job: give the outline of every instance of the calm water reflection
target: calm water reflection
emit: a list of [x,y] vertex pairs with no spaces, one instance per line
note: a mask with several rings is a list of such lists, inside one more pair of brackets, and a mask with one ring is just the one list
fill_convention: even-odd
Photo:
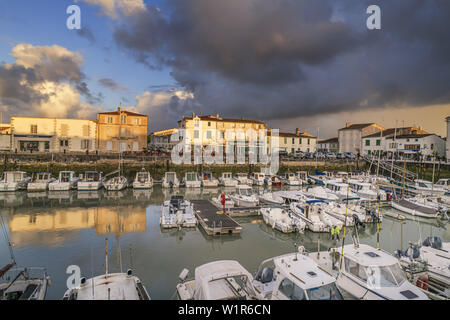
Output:
[[[85,277],[104,273],[105,238],[110,239],[110,273],[132,268],[144,283],[153,299],[168,299],[173,296],[180,272],[185,266],[193,272],[195,266],[217,259],[236,259],[253,273],[261,261],[267,258],[294,251],[295,244],[304,245],[309,251],[316,251],[319,245],[322,251],[333,245],[328,234],[311,233],[286,235],[276,231],[264,224],[259,217],[237,219],[244,227],[240,235],[211,238],[200,230],[162,231],[159,226],[160,204],[171,196],[171,191],[156,187],[150,191],[96,192],[20,193],[14,194],[0,193],[0,210],[8,226],[17,262],[22,266],[45,266],[53,281],[47,295],[47,299],[61,299],[66,289],[66,266],[79,265]],[[402,223],[385,217],[381,231],[381,247],[388,251],[408,247],[408,242],[431,236],[439,236],[445,241],[450,241],[449,227],[432,220],[408,220]],[[206,190],[182,189],[178,192],[189,199],[210,198],[219,194],[224,188]],[[361,242],[376,246],[376,225],[369,225],[359,234]],[[0,239],[0,266],[9,263],[9,253],[4,239]],[[351,238],[347,236],[347,242],[351,242]]]

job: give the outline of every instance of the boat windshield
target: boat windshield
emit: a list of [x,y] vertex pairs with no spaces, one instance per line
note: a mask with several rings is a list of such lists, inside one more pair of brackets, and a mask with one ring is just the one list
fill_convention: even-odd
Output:
[[310,301],[311,300],[343,300],[343,298],[340,292],[336,286],[335,283],[331,283],[326,285],[319,287],[308,289],[307,292]]
[[250,189],[239,189],[241,195],[250,196],[252,196],[253,192],[252,193],[252,189],[248,188]]
[[71,177],[71,173],[69,172],[61,172],[61,182],[69,182]]
[[138,176],[138,180],[139,182],[143,182],[147,181],[148,177],[148,173],[139,173]]
[[393,265],[387,266],[367,267],[365,268],[367,273],[372,280],[372,284],[376,286],[385,287],[391,287],[400,286],[406,279],[404,274],[401,268],[397,263]]
[[307,298],[304,290],[298,286],[288,278],[285,278],[280,284],[278,291],[283,295],[290,300],[306,300]]
[[98,181],[99,179],[99,174],[96,172],[87,172],[86,175],[86,181]]

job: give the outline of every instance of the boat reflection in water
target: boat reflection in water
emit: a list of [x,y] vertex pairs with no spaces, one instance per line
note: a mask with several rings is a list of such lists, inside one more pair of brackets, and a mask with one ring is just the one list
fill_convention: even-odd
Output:
[[130,232],[144,232],[146,229],[146,212],[143,206],[130,205],[128,206],[107,207],[69,208],[71,207],[49,209],[44,213],[38,213],[28,211],[27,213],[18,212],[12,213],[9,219],[9,227],[11,234],[11,239],[16,247],[22,247],[37,244],[52,246],[62,246],[64,242],[80,238],[80,232],[85,229],[94,229],[97,234],[105,234],[109,233],[122,234]]
[[151,200],[153,189],[133,189],[133,197],[137,200]]
[[96,200],[101,198],[101,191],[78,191],[77,196],[78,199],[94,199]]

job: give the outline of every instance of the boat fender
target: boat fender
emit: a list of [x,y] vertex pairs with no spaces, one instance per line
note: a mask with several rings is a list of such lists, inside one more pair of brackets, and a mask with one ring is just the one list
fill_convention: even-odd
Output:
[[428,290],[428,283],[429,281],[427,277],[423,276],[419,276],[417,280],[416,285],[417,287],[421,288],[426,291]]

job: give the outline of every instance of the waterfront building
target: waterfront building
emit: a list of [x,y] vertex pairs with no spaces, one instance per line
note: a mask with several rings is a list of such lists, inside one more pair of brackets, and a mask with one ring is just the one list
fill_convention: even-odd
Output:
[[118,111],[98,113],[98,117],[97,121],[98,125],[98,137],[97,135],[98,150],[102,152],[111,152],[115,153],[122,152],[140,152],[147,148],[148,120],[148,116],[124,110],[122,110],[120,106],[117,110]]
[[418,153],[426,160],[432,160],[433,156],[442,157],[445,155],[445,140],[435,134],[407,134],[405,135],[396,136],[395,141],[393,136],[386,138],[386,151],[389,153],[394,153],[404,157],[410,159],[414,158],[414,155]]
[[362,137],[362,141],[361,145],[362,147],[361,151],[361,155],[375,155],[379,152],[384,152],[388,151],[387,138],[393,138],[388,141],[392,143],[394,138],[398,136],[406,135],[429,134],[420,127],[401,127],[399,128],[391,128],[375,133]]
[[339,151],[339,142],[338,137],[334,137],[336,138],[332,138],[324,140],[319,141],[317,145],[317,149],[319,152],[328,153],[338,153]]
[[161,149],[168,151],[171,151],[175,144],[176,145],[179,141],[179,139],[172,139],[172,135],[178,132],[178,128],[172,128],[170,129],[163,130],[155,132],[154,132],[150,135],[149,148],[152,148],[156,150]]
[[31,117],[11,117],[11,151],[24,152],[77,152],[96,151],[97,124],[95,120],[55,118]]
[[449,116],[447,117],[446,118],[447,129],[446,144],[446,156],[447,162],[450,162],[450,138],[449,140],[450,134],[450,116]]
[[10,151],[11,149],[11,131],[10,124],[0,123],[0,151]]
[[349,153],[357,154],[361,152],[362,148],[362,137],[367,136],[386,129],[375,123],[353,124],[346,123],[345,127],[338,130],[339,153],[351,152]]
[[[297,128],[295,133],[279,132],[278,151],[283,151],[289,154],[293,155],[296,151],[307,152],[315,152],[317,144],[317,138],[314,136],[306,132],[300,132],[300,128]],[[269,150],[272,150],[271,139],[268,139]],[[268,136],[271,136],[270,132],[268,132]]]
[[242,119],[223,118],[218,115],[220,114],[203,116],[199,116],[193,113],[191,117],[184,117],[178,123],[178,128],[186,131],[184,143],[191,145],[191,150],[193,150],[195,144],[203,147],[210,146],[222,146],[225,153],[226,148],[234,148],[235,154],[249,154],[249,141],[252,137],[248,136],[252,129],[256,136],[257,144],[261,145],[262,141],[258,140],[261,130],[265,130],[266,126],[263,122],[256,120]]

